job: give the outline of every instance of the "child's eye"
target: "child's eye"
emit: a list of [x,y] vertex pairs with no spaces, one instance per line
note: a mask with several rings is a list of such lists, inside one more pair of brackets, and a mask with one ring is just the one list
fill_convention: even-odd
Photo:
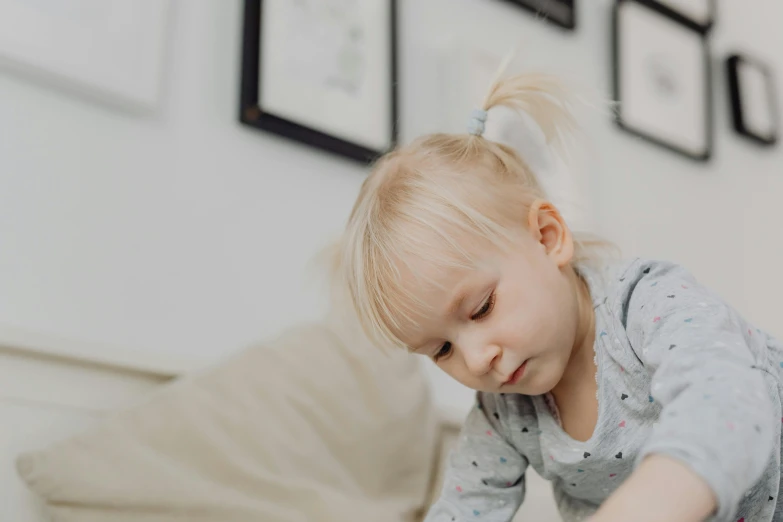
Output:
[[472,316],[471,317],[472,320],[480,320],[489,315],[494,307],[495,301],[495,293],[493,292],[482,306],[481,309]]
[[443,357],[447,356],[451,351],[453,345],[449,342],[445,342],[436,354],[435,353],[434,359],[436,362]]

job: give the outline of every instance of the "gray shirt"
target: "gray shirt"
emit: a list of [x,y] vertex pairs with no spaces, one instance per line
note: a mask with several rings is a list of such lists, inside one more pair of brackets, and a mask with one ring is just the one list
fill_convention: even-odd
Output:
[[596,323],[595,357],[598,369],[598,420],[592,437],[586,442],[575,441],[562,430],[551,402],[544,396],[477,393],[477,405],[468,416],[455,451],[450,456],[442,495],[428,513],[426,521],[510,521],[525,497],[525,472],[529,465],[553,484],[556,500],[565,521],[586,519],[632,472],[641,459],[650,454],[663,454],[683,461],[709,484],[718,499],[718,512],[712,520],[722,522],[758,522],[783,520],[780,484],[781,426],[781,373],[783,369],[783,345],[745,321],[721,299],[697,283],[685,269],[671,263],[636,259],[630,262],[614,263],[601,270],[578,267],[592,294]]

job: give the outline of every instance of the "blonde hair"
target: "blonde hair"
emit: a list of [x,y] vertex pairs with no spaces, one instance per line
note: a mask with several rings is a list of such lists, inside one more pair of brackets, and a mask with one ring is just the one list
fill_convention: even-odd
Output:
[[[335,266],[338,283],[346,289],[364,332],[377,344],[406,347],[400,336],[403,324],[417,325],[416,314],[422,303],[403,289],[401,268],[410,260],[417,258],[438,267],[474,267],[473,255],[455,238],[463,236],[479,238],[501,247],[507,246],[535,200],[548,199],[536,177],[513,149],[480,136],[467,134],[431,134],[390,152],[378,161],[361,187],[337,253]],[[520,75],[501,79],[499,72],[480,108],[486,110],[503,106],[523,111],[532,117],[550,142],[559,140],[574,127],[565,89],[556,78],[545,75]],[[603,245],[602,241],[575,232],[575,262],[591,259],[593,247]]]

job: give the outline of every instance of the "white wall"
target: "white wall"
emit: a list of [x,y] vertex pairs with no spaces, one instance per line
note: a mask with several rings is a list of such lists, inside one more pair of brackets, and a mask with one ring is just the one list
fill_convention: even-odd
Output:
[[239,125],[236,120],[241,1],[189,0],[176,3],[164,108],[155,118],[130,116],[6,73],[0,74],[0,242],[0,323],[77,338],[148,350],[212,356],[235,348],[302,318],[315,316],[320,308],[303,276],[308,258],[341,229],[364,171],[354,164]]
[[[127,115],[1,71],[0,80],[0,323],[75,338],[212,358],[298,320],[316,316],[322,308],[314,288],[304,278],[309,257],[341,229],[364,173],[357,165],[236,123],[240,0],[189,0],[177,2],[164,107],[154,118]],[[715,70],[716,147],[713,161],[701,166],[622,133],[604,115],[590,114],[584,122],[592,155],[582,168],[587,174],[587,198],[599,230],[631,254],[679,259],[761,326],[783,336],[779,295],[783,293],[782,246],[783,147],[765,151],[736,137],[730,130],[720,61]],[[527,64],[560,72],[603,94],[609,95],[609,0],[582,0],[578,31],[570,34],[536,21],[525,11],[497,0],[402,0],[401,70],[402,126],[405,138],[444,127],[451,116],[441,102],[449,86],[438,80],[441,51],[456,43],[501,54],[523,39]],[[733,49],[751,50],[771,62],[780,75],[779,94],[783,99],[782,4],[775,0],[755,0],[753,10],[736,0],[723,0],[713,40],[716,61]]]

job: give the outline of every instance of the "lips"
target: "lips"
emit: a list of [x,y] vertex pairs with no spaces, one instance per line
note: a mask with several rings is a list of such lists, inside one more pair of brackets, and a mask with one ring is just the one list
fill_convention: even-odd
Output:
[[518,368],[512,373],[508,380],[502,385],[506,386],[513,385],[517,383],[523,375],[527,364],[527,360]]

